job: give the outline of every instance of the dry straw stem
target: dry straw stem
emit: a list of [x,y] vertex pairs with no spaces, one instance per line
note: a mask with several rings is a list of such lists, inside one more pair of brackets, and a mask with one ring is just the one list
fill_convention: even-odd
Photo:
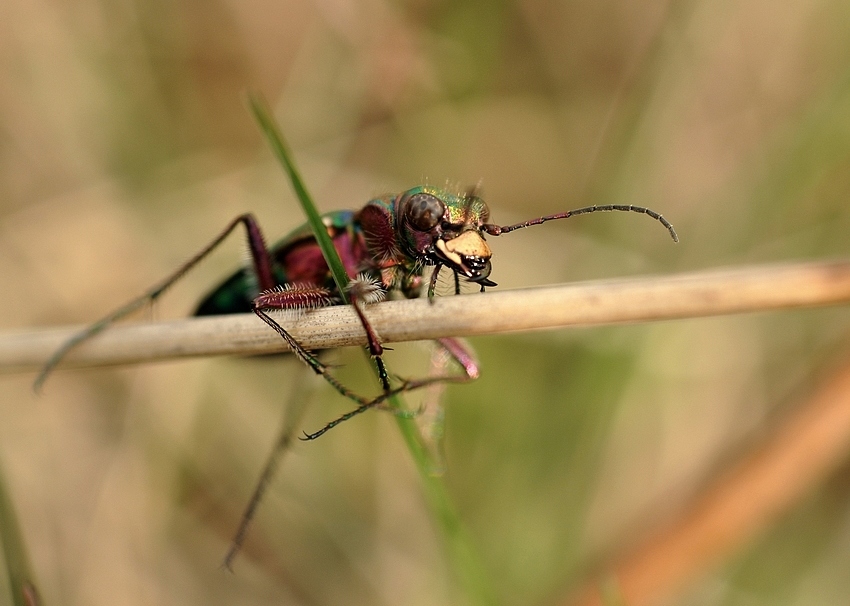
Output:
[[[762,266],[679,274],[667,276],[598,281],[473,295],[440,297],[430,302],[425,299],[387,302],[368,307],[367,316],[385,343],[453,336],[469,336],[586,325],[596,325],[707,316],[753,311],[850,303],[850,261],[840,261]],[[71,351],[61,365],[78,367],[123,364],[196,356],[270,353],[286,349],[281,339],[253,314],[234,316],[187,319],[173,322],[121,325],[107,330]],[[285,325],[308,350],[365,344],[365,334],[353,310],[347,306],[336,306],[312,311]],[[75,327],[0,335],[0,372],[38,370],[59,346],[83,327]]]
[[598,588],[612,579],[624,604],[638,606],[665,603],[689,581],[712,568],[753,539],[846,460],[850,444],[850,363],[846,363],[797,407],[783,422],[773,430],[761,445],[726,472],[691,503],[681,514],[639,547],[608,568],[604,575],[564,602],[576,606],[601,606],[606,603]]

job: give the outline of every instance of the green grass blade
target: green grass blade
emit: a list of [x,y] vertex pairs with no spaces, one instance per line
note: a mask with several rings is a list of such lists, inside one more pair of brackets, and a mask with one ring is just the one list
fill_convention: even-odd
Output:
[[413,419],[398,415],[395,420],[420,474],[424,491],[432,516],[437,522],[442,533],[442,537],[456,576],[464,589],[471,603],[483,605],[499,604],[491,580],[465,525],[461,521],[442,476],[432,473],[441,463],[433,459]]
[[2,551],[7,575],[13,598],[12,603],[16,606],[32,606],[39,603],[35,584],[23,538],[11,499],[6,488],[6,483],[0,465],[0,547]]
[[[433,517],[437,520],[456,575],[471,601],[476,604],[494,604],[498,602],[479,555],[458,515],[442,477],[435,475],[431,472],[439,467],[439,461],[434,460],[414,420],[402,415],[396,415],[397,425],[419,471],[427,501]],[[258,95],[252,93],[249,97],[250,107],[274,151],[290,178],[294,190],[304,210],[345,303],[349,302],[344,289],[348,282],[348,277],[318,212],[300,176],[280,130],[266,102]],[[397,410],[407,410],[401,398],[397,395],[388,399],[389,405]]]
[[339,290],[341,297],[345,303],[349,303],[346,288],[348,281],[348,276],[323,223],[321,217],[306,188],[295,165],[288,147],[267,103],[260,95],[252,93],[249,97],[249,104],[252,112],[277,157],[285,169],[318,243]]

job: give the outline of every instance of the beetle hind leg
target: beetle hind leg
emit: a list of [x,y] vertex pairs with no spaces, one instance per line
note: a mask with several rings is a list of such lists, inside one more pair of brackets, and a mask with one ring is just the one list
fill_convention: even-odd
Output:
[[55,351],[41,370],[33,385],[35,391],[39,392],[50,373],[64,359],[67,354],[78,346],[106,329],[114,323],[146,305],[151,304],[193,268],[213,252],[241,223],[245,228],[254,272],[261,289],[271,289],[274,285],[272,262],[265,244],[261,229],[254,216],[247,212],[235,218],[209,243],[170,275],[143,294],[89,326],[65,342],[60,348]]

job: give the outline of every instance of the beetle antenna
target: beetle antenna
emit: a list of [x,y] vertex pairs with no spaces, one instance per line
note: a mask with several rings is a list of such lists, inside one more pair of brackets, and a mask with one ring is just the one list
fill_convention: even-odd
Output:
[[677,233],[669,221],[660,214],[650,209],[632,205],[595,205],[546,216],[507,226],[500,226],[493,224],[482,225],[481,229],[490,235],[497,236],[519,229],[541,224],[550,220],[563,219],[578,215],[596,212],[621,211],[645,214],[658,221],[668,230],[674,242],[679,242]]

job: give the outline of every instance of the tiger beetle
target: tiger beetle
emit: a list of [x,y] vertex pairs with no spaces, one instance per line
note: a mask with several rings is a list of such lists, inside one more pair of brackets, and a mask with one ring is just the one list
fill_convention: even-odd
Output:
[[203,249],[149,291],[72,337],[52,355],[35,381],[36,391],[70,350],[142,306],[152,302],[219,246],[241,223],[246,229],[251,265],[226,279],[200,302],[194,316],[217,315],[253,312],[280,335],[292,352],[343,396],[356,402],[359,406],[313,433],[305,433],[302,439],[313,440],[342,422],[373,407],[382,406],[391,396],[440,382],[473,380],[479,375],[476,361],[457,338],[441,338],[437,342],[462,369],[464,374],[407,380],[393,389],[382,358],[383,346],[363,313],[364,306],[383,300],[388,291],[400,291],[405,298],[418,298],[425,289],[425,267],[434,267],[427,283],[427,297],[432,301],[440,272],[443,266],[454,274],[455,294],[460,294],[460,279],[479,285],[481,291],[498,285],[489,279],[492,253],[483,235],[497,236],[549,221],[595,212],[620,211],[643,213],[662,223],[676,243],[679,238],[670,222],[652,209],[630,205],[596,205],[553,214],[506,226],[489,223],[490,210],[475,188],[459,193],[431,186],[418,186],[398,194],[388,194],[372,200],[358,211],[342,210],[323,214],[322,221],[349,277],[348,295],[366,334],[368,351],[376,362],[383,393],[374,399],[357,395],[334,378],[329,369],[301,345],[268,312],[274,310],[302,310],[340,304],[339,292],[309,224],[303,225],[268,249],[256,218],[250,212],[237,217]]
[[[460,294],[461,279],[476,285],[483,291],[497,284],[490,280],[492,254],[484,236],[497,236],[549,221],[602,211],[641,212],[662,223],[676,243],[679,239],[673,227],[662,215],[650,209],[631,205],[596,205],[544,216],[504,227],[490,222],[490,210],[475,188],[458,193],[431,186],[418,186],[403,192],[373,199],[358,211],[345,210],[326,213],[321,218],[350,279],[347,295],[366,333],[368,351],[376,363],[383,393],[374,398],[361,397],[339,382],[318,358],[299,344],[268,312],[276,310],[301,310],[339,304],[342,299],[309,224],[301,226],[269,249],[253,214],[238,215],[215,239],[177,270],[146,293],[98,321],[65,343],[49,360],[34,383],[38,390],[49,374],[70,350],[108,327],[112,323],[154,300],[209,254],[241,224],[246,228],[251,266],[231,275],[201,301],[193,315],[200,316],[253,312],[280,335],[292,352],[343,396],[357,403],[357,407],[312,433],[304,433],[302,440],[313,440],[339,424],[371,408],[386,407],[385,402],[394,395],[439,383],[472,381],[480,374],[476,360],[458,338],[438,338],[437,343],[449,359],[459,364],[462,374],[442,374],[414,380],[403,380],[394,388],[382,358],[384,348],[364,314],[364,306],[383,300],[389,291],[397,291],[407,298],[418,298],[424,291],[432,301],[439,274],[444,267],[453,274],[455,294]],[[228,566],[239,548],[273,467],[270,462],[256,489],[224,564]],[[433,267],[429,279],[425,278],[425,268]]]

